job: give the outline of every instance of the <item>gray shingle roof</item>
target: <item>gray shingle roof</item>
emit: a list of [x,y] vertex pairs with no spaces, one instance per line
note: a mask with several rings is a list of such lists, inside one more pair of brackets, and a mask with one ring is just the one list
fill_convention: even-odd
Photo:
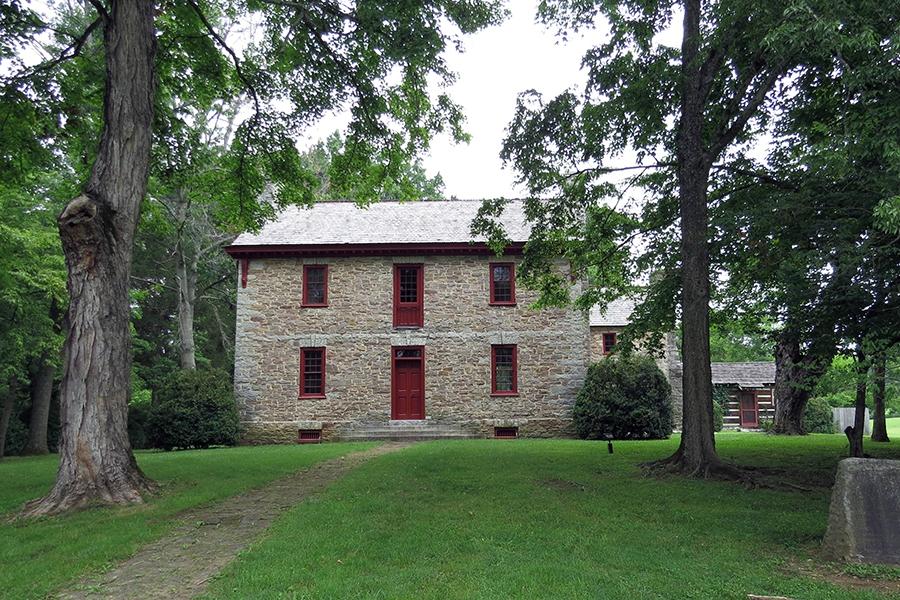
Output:
[[712,369],[712,383],[717,384],[729,384],[747,388],[762,387],[773,384],[775,379],[775,362],[740,362],[730,363],[714,362],[710,365]]
[[[448,200],[442,201],[398,202],[376,202],[364,209],[351,202],[318,202],[310,208],[287,207],[275,221],[268,223],[257,233],[244,233],[234,241],[233,246],[274,245],[382,244],[483,242],[485,238],[473,237],[470,232],[471,223],[481,205],[482,200]],[[530,230],[525,218],[522,201],[511,201],[506,206],[501,220],[511,242],[527,242]]]
[[635,300],[628,298],[620,298],[610,302],[605,311],[601,311],[597,306],[592,307],[589,314],[589,318],[590,326],[594,327],[613,326],[617,327],[628,325],[632,313],[635,307]]

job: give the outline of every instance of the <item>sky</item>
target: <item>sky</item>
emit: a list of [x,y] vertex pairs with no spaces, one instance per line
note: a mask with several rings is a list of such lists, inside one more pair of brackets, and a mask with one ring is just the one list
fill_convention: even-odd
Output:
[[[429,174],[440,173],[444,180],[446,197],[473,199],[500,197],[519,197],[525,195],[525,189],[515,184],[515,172],[504,167],[499,156],[506,127],[512,118],[518,94],[529,89],[534,89],[550,98],[572,86],[583,85],[586,76],[580,70],[581,57],[603,35],[602,31],[589,32],[591,38],[571,35],[566,45],[559,43],[552,31],[535,22],[537,0],[509,0],[510,17],[502,24],[464,38],[463,52],[450,52],[447,57],[449,65],[458,75],[458,81],[448,90],[452,99],[461,105],[467,120],[465,128],[472,138],[469,144],[454,144],[448,135],[435,138],[423,163]],[[332,131],[342,128],[348,118],[343,115],[337,115],[325,119],[307,133],[311,140],[322,139]]]

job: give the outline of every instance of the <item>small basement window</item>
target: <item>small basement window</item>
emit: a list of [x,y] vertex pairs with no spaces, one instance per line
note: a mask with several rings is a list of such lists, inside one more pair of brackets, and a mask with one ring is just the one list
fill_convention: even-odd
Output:
[[321,430],[315,429],[300,429],[298,436],[298,443],[302,444],[315,443],[321,443]]
[[494,427],[494,437],[498,439],[514,439],[518,437],[518,427]]

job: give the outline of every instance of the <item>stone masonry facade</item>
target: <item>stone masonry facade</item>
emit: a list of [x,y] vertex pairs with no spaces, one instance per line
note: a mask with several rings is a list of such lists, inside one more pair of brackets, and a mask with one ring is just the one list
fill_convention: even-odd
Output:
[[[235,388],[246,442],[296,442],[299,428],[321,429],[323,439],[339,438],[342,431],[358,423],[387,423],[391,418],[391,346],[424,346],[425,411],[427,420],[452,423],[476,435],[492,435],[494,426],[517,425],[520,437],[573,436],[571,415],[576,395],[584,379],[591,354],[588,320],[582,312],[569,309],[531,309],[536,294],[520,286],[514,306],[489,306],[489,263],[500,260],[492,255],[435,255],[431,256],[340,256],[324,258],[253,258],[247,263],[246,286],[238,285],[235,366]],[[424,264],[424,326],[418,329],[393,328],[393,263]],[[518,355],[518,394],[507,396],[491,395],[491,344],[516,344]],[[299,355],[303,347],[325,347],[325,398],[299,398]],[[328,307],[301,308],[303,264],[328,264]],[[501,259],[518,263],[518,255]]]

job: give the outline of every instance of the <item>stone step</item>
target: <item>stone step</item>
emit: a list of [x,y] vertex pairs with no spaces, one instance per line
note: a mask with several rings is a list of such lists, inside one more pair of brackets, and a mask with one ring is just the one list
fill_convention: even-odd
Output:
[[410,430],[398,429],[371,428],[367,429],[346,429],[341,432],[343,434],[368,433],[377,434],[407,433],[428,435],[429,434],[452,434],[456,433],[467,434],[471,434],[472,432],[456,429],[423,429],[419,430],[409,429]]
[[474,435],[462,433],[434,434],[412,433],[396,433],[369,434],[363,433],[349,435],[345,434],[340,436],[341,441],[366,441],[370,440],[375,441],[418,441],[439,440],[462,439],[474,439]]
[[462,428],[455,423],[426,420],[421,421],[381,421],[351,424],[345,427],[338,433],[338,437],[343,440],[405,440],[409,441],[439,439],[468,439],[477,437],[474,433]]

